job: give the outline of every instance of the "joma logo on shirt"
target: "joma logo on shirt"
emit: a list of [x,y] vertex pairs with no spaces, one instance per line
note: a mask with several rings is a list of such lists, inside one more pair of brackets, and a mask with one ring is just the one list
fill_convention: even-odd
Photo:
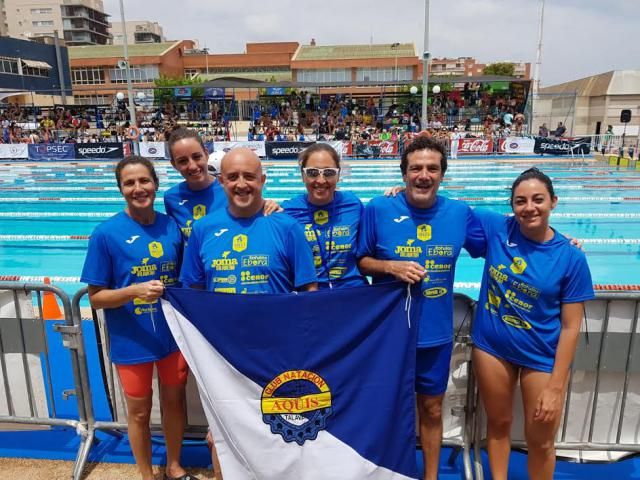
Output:
[[418,258],[422,253],[422,248],[419,246],[413,246],[414,241],[415,240],[411,239],[407,241],[407,245],[398,245],[394,251],[394,253],[404,258]]

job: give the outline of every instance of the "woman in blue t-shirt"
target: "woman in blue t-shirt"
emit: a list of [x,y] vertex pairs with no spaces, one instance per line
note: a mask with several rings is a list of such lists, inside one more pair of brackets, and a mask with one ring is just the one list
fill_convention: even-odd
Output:
[[119,162],[115,170],[117,184],[126,203],[125,209],[96,227],[91,237],[80,281],[88,284],[90,302],[93,308],[104,310],[109,338],[111,360],[116,366],[127,404],[129,441],[143,480],[154,479],[151,461],[151,439],[149,424],[152,405],[152,380],[154,364],[157,368],[161,386],[160,397],[163,425],[167,449],[167,462],[164,478],[187,480],[196,478],[187,474],[179,462],[185,415],[185,387],[188,371],[187,365],[171,334],[158,300],[166,286],[177,282],[181,259],[182,243],[181,233],[173,219],[153,209],[159,183],[157,175],[151,162],[143,157],[131,156]]
[[361,201],[352,193],[343,191],[336,191],[340,173],[340,159],[336,151],[330,145],[323,143],[315,143],[301,152],[299,159],[302,176],[307,192],[283,203],[284,211],[297,220],[304,227],[305,235],[314,255],[314,260],[320,288],[346,287],[368,285],[365,277],[361,275],[358,269],[355,255],[358,231],[363,208]]
[[472,334],[474,344],[473,362],[481,396],[488,419],[487,442],[492,479],[507,480],[514,391],[519,379],[524,406],[525,420],[525,434],[528,450],[528,467],[530,478],[552,479],[555,466],[554,438],[559,426],[571,365],[575,352],[584,311],[584,302],[594,297],[590,273],[584,253],[549,225],[549,217],[557,202],[551,180],[535,167],[524,172],[514,181],[511,191],[511,204],[514,215],[510,217],[476,208],[475,213],[485,232],[486,244],[484,273]]

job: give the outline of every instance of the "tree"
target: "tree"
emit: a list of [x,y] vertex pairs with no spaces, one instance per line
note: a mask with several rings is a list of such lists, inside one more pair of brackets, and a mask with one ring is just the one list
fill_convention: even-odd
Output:
[[192,98],[202,98],[204,94],[204,88],[195,86],[202,83],[202,79],[198,78],[199,77],[193,78],[180,77],[176,78],[172,77],[160,76],[160,78],[153,80],[156,87],[154,94],[155,100],[158,105],[173,101],[174,88],[180,86],[192,86]]
[[483,75],[487,75],[505,76],[514,77],[515,67],[514,63],[505,62],[500,62],[496,63],[493,63],[486,66],[483,71]]

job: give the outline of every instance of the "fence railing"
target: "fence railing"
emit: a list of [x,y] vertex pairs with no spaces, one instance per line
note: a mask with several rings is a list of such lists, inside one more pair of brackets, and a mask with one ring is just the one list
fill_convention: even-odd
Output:
[[[72,474],[73,479],[80,479],[98,430],[121,436],[127,429],[125,402],[118,378],[108,356],[108,335],[101,311],[91,310],[91,318],[83,318],[81,304],[87,293],[87,288],[79,290],[71,301],[61,289],[51,285],[0,282],[0,422],[37,426],[74,428],[80,439]],[[605,458],[613,459],[616,452],[640,452],[640,321],[640,293],[598,293],[596,299],[586,303],[586,316],[570,378],[563,419],[556,440],[556,448],[581,452],[602,451]],[[443,407],[444,425],[443,445],[454,447],[454,453],[462,453],[465,480],[483,479],[480,450],[484,443],[484,416],[481,411],[471,358],[470,330],[476,303],[466,295],[456,294],[454,300],[454,324],[455,338],[449,383]],[[69,359],[72,387],[61,392],[64,398],[76,397],[75,410],[59,409],[53,378],[62,366],[51,362],[50,354],[52,350]],[[206,429],[206,420],[198,399],[196,386],[192,383],[188,387],[186,435],[202,439]],[[94,402],[96,390],[105,389],[111,419],[97,419]],[[48,318],[44,300],[45,295],[55,295],[62,306],[62,319]],[[521,408],[516,406],[513,446],[524,447]],[[161,431],[159,401],[156,393],[152,415],[152,431]],[[99,360],[90,364],[87,355],[89,342],[96,342]]]

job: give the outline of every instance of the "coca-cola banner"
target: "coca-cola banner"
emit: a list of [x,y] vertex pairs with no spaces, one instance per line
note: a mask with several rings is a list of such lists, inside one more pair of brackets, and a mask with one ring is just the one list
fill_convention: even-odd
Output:
[[298,157],[299,153],[315,142],[265,142],[266,156],[272,159],[294,159]]
[[534,138],[530,137],[510,137],[503,139],[499,139],[498,144],[498,151],[502,153],[524,153],[529,154],[534,153],[534,148],[535,142]]
[[477,138],[463,138],[458,140],[458,154],[485,154],[493,152],[493,141]]
[[572,154],[589,154],[591,149],[591,137],[563,138],[555,138],[535,137],[534,153],[539,154],[567,155]]
[[359,142],[356,146],[356,155],[367,158],[371,157],[375,158],[385,156],[390,156],[397,155],[398,151],[398,142],[374,140]]
[[318,143],[325,143],[331,146],[337,152],[340,157],[344,156],[348,156],[352,154],[352,145],[350,141],[332,140],[334,141],[321,141]]
[[393,155],[397,155],[398,151],[398,142],[389,141],[373,140],[369,142],[370,146],[379,148],[379,156]]

